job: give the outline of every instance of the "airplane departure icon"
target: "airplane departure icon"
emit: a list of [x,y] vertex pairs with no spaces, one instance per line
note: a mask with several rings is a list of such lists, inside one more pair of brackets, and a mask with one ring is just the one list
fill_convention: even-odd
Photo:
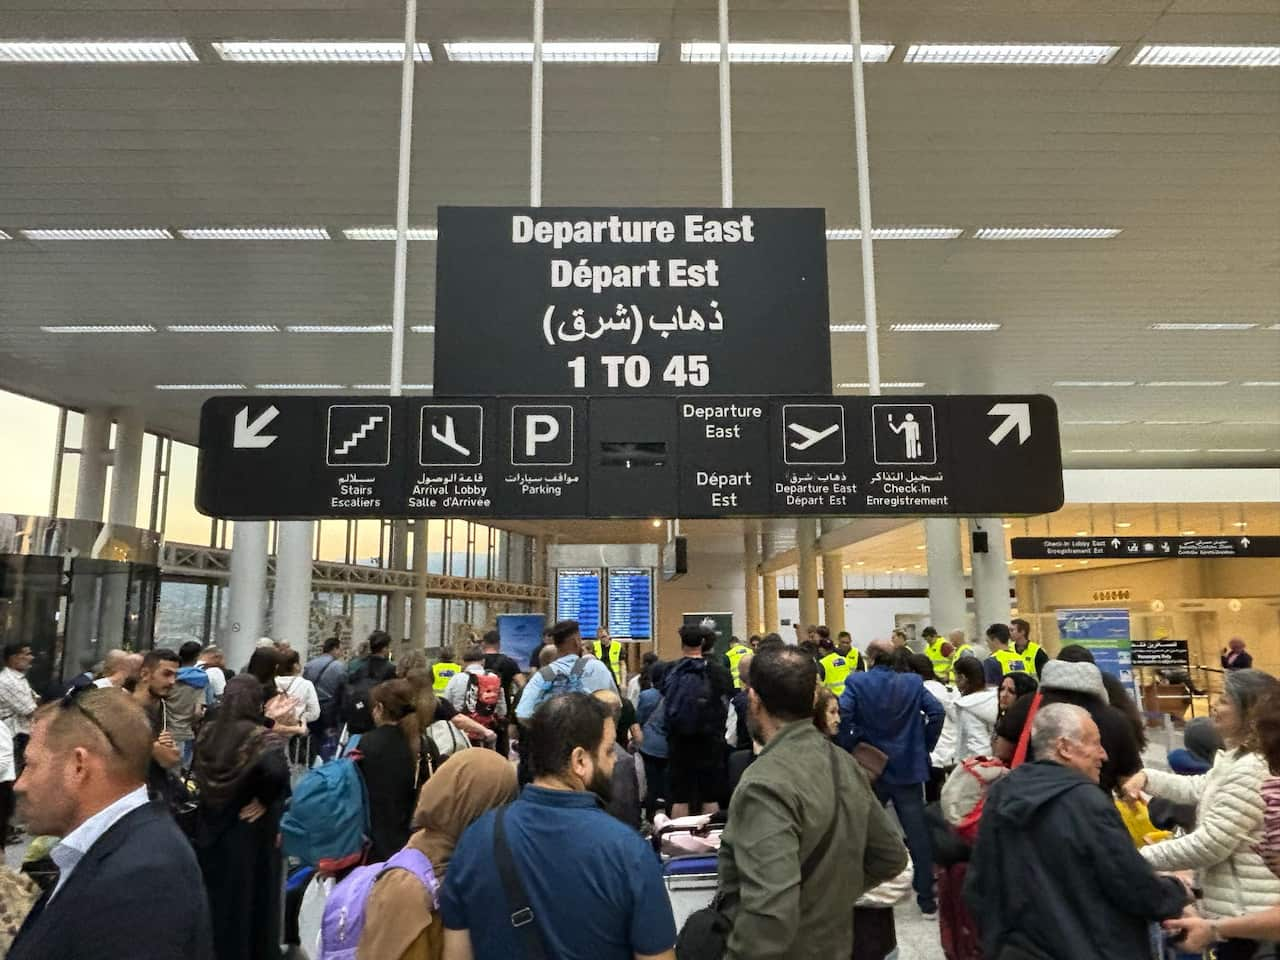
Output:
[[444,418],[444,425],[443,430],[433,423],[431,427],[431,434],[433,438],[463,456],[470,457],[473,453],[456,440],[454,417],[447,414]]
[[832,425],[826,429],[821,431],[809,428],[797,423],[790,423],[789,428],[805,439],[801,441],[791,441],[789,446],[796,451],[802,451],[806,450],[839,431],[840,427],[839,423]]

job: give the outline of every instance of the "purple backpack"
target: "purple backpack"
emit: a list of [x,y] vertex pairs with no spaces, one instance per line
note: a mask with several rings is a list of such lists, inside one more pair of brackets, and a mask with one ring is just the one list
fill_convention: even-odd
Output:
[[418,850],[406,847],[385,862],[358,867],[333,888],[325,904],[321,932],[321,952],[319,960],[355,960],[358,946],[365,922],[365,911],[368,898],[376,881],[387,871],[396,868],[407,870],[420,880],[432,901],[437,906],[438,885],[433,868],[427,857]]

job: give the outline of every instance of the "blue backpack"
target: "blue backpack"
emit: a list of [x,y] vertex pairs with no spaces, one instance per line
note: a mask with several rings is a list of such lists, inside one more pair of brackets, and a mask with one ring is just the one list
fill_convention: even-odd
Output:
[[580,656],[569,672],[557,672],[552,664],[544,667],[538,672],[544,684],[534,705],[535,709],[543,703],[555,697],[571,693],[586,693],[582,677],[588,662],[586,656]]
[[669,733],[676,736],[691,736],[714,733],[723,728],[726,714],[724,707],[713,694],[706,661],[700,658],[687,658],[680,661],[666,673],[663,684],[666,726]]
[[370,832],[369,805],[366,786],[354,758],[344,757],[326,763],[307,772],[294,789],[289,807],[281,821],[284,853],[314,867],[323,873],[334,873],[360,862],[364,858]]

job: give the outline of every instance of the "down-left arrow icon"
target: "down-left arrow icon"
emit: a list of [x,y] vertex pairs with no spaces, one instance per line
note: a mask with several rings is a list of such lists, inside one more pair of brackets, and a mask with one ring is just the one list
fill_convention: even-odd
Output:
[[264,449],[272,445],[278,437],[274,435],[261,435],[261,431],[267,427],[279,414],[278,408],[272,405],[250,423],[248,419],[249,415],[249,406],[244,407],[237,413],[234,424],[233,448],[242,449]]

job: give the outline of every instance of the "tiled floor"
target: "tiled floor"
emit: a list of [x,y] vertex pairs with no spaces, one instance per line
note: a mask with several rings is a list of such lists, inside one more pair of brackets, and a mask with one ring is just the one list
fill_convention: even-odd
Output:
[[895,920],[898,949],[897,960],[944,960],[944,956],[940,943],[939,925],[937,920],[924,920],[914,902],[914,898],[909,898],[895,908]]

